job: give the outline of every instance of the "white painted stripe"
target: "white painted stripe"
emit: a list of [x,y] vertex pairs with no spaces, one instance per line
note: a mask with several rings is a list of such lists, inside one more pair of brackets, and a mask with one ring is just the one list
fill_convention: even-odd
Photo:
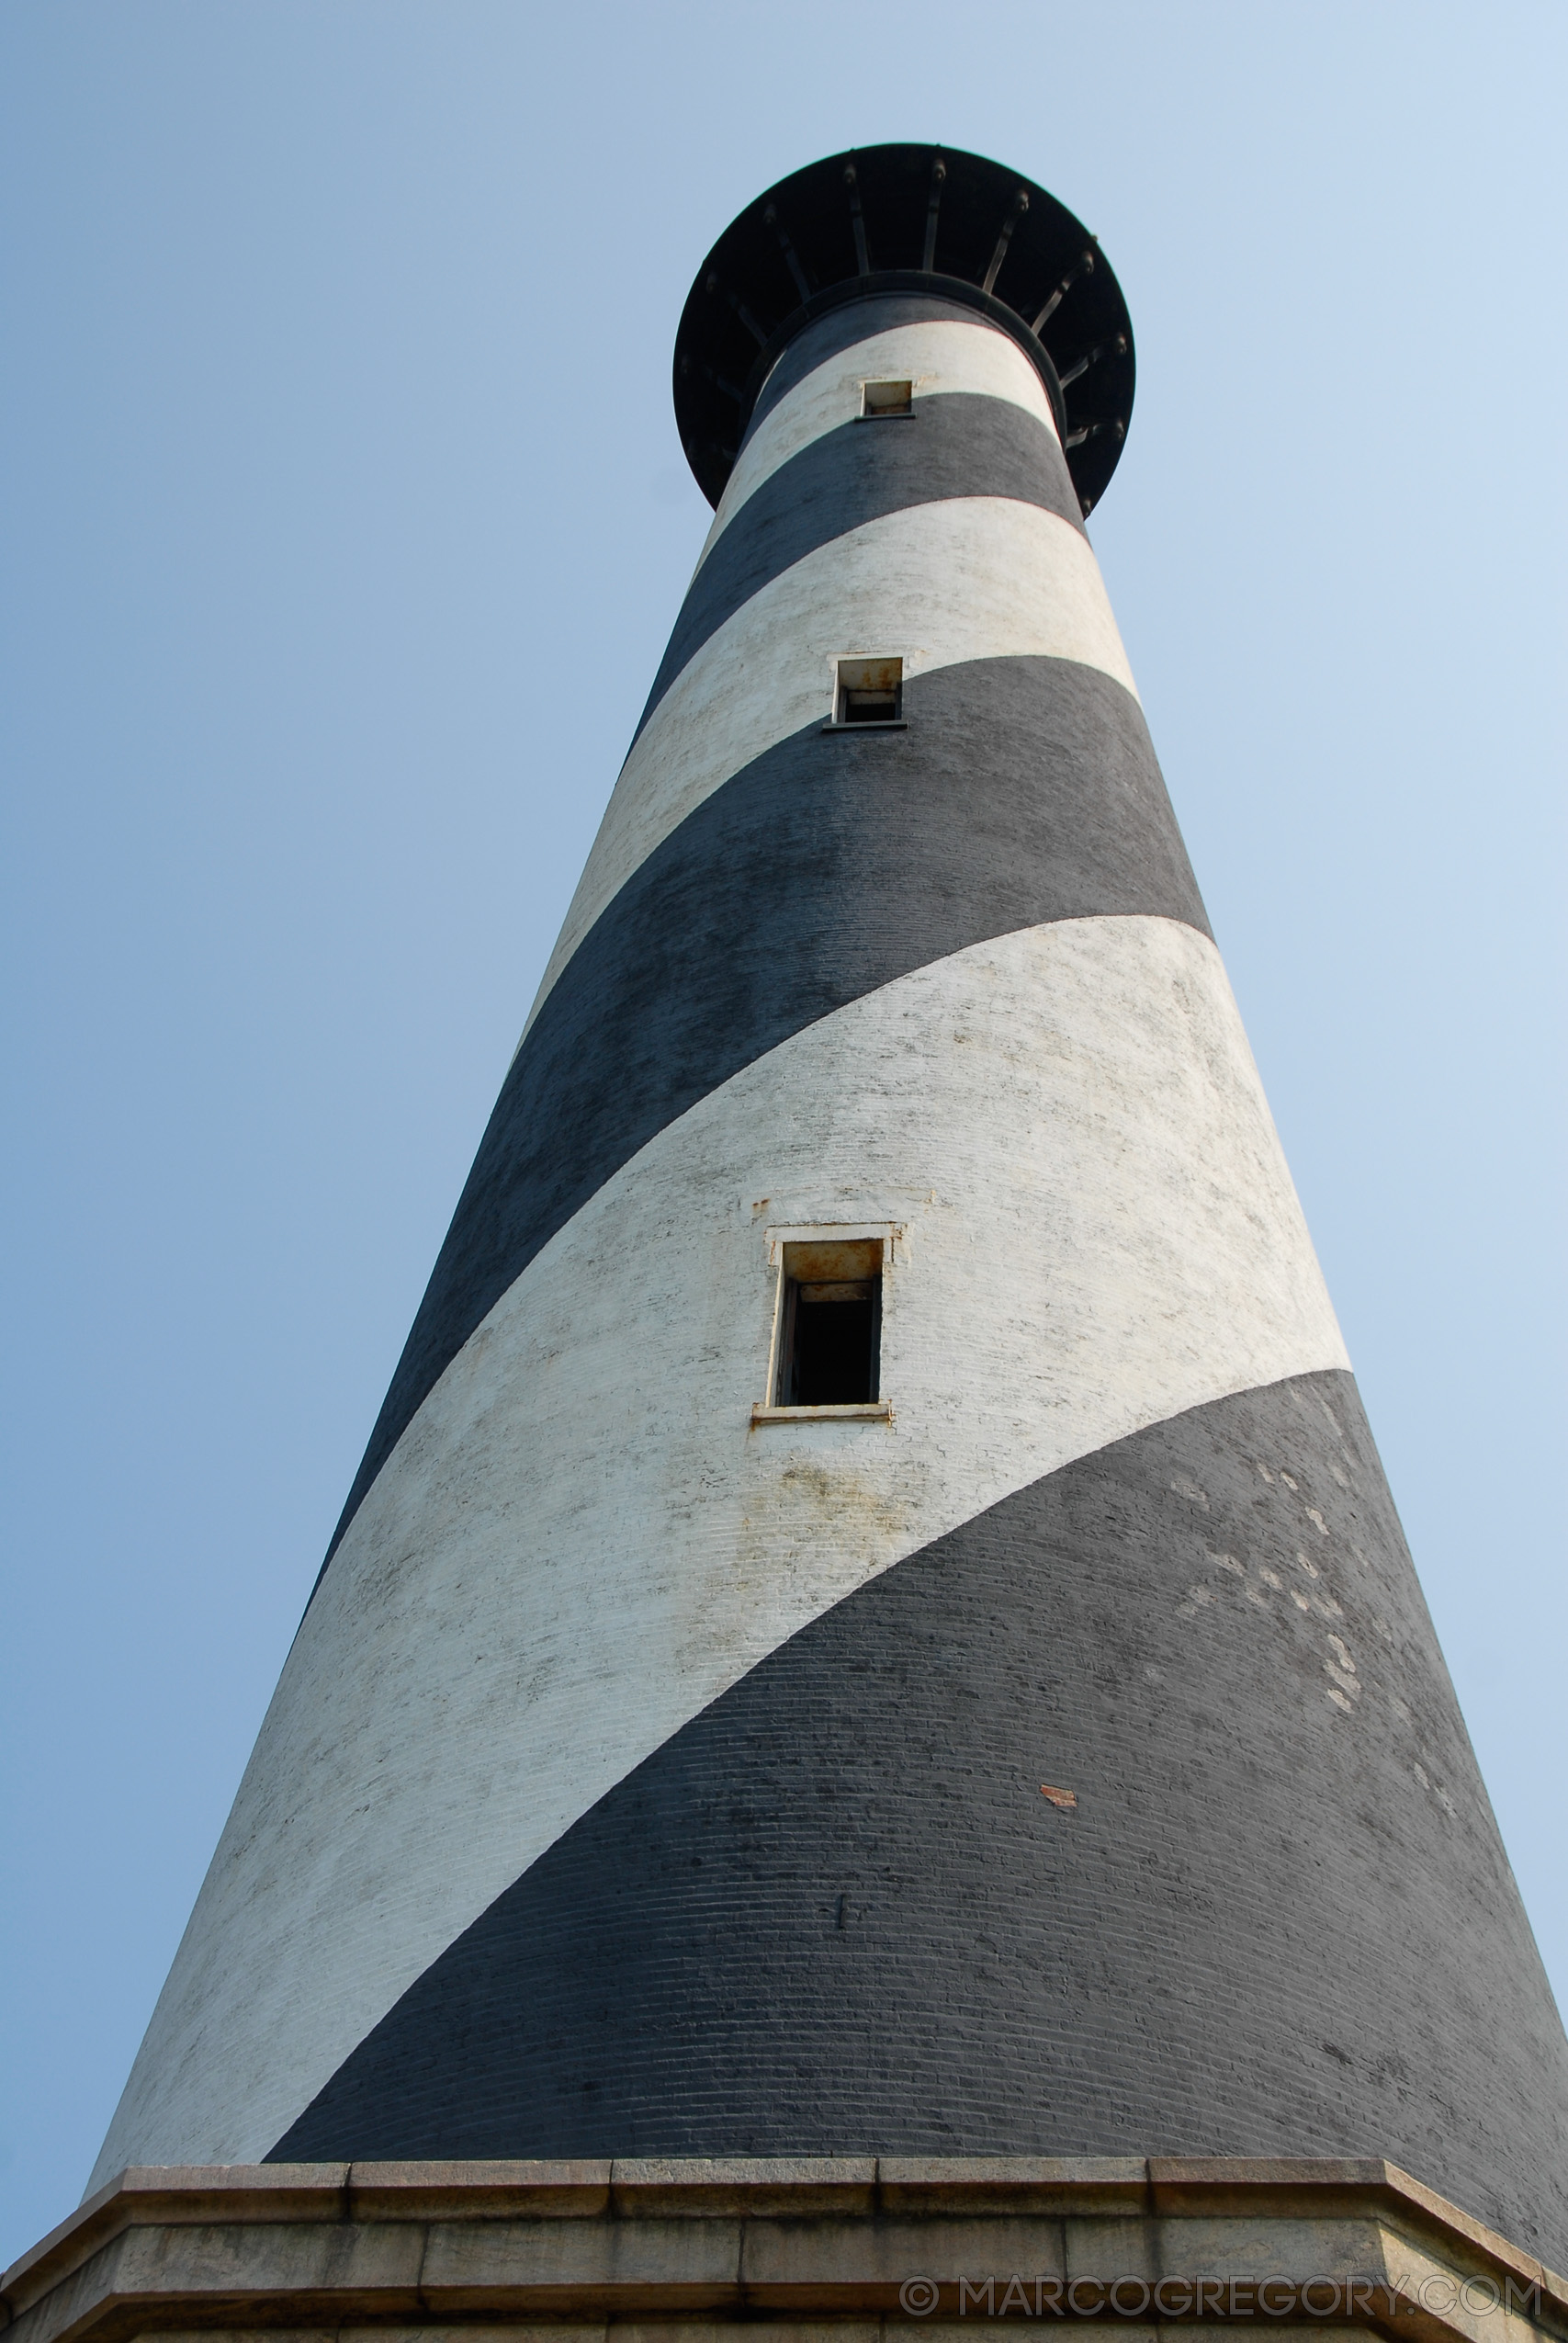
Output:
[[1055,418],[1041,378],[1020,346],[1001,330],[976,318],[974,322],[934,320],[884,330],[839,353],[806,376],[762,417],[739,455],[698,559],[698,570],[738,510],[774,471],[818,438],[860,416],[862,386],[866,379],[910,379],[919,400],[959,392],[990,396],[1023,407],[1056,436]]
[[[360,1508],[301,1629],[98,2166],[250,2160],[264,2155],[378,2019],[449,1942],[603,1794],[784,1639],[897,1559],[1071,1459],[1185,1409],[1288,1375],[1348,1363],[1218,955],[1181,922],[1128,917],[1055,923],[985,943],[898,979],[797,1035],[708,1096],[629,1161],[534,1261],[443,1375]],[[895,1422],[748,1425],[764,1388],[774,1300],[768,1226],[897,1222],[905,1231],[885,1285],[883,1386]]]
[[859,653],[902,654],[907,678],[962,661],[1031,653],[1079,662],[1107,673],[1135,696],[1134,680],[1092,549],[1070,523],[1034,505],[1010,499],[963,498],[917,505],[865,524],[816,549],[761,589],[703,645],[666,693],[626,758],[525,1028],[525,1036],[566,963],[601,912],[649,854],[717,787],[769,748],[830,712],[834,658]]

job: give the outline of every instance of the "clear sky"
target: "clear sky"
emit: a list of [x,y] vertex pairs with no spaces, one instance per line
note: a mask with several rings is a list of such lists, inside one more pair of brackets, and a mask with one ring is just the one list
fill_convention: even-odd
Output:
[[819,153],[886,139],[936,139],[996,155],[1055,191],[1099,233],[1129,298],[1139,397],[1127,450],[1092,531],[1171,787],[1559,2001],[1564,2000],[1562,1089],[1565,13],[1559,5],[538,6],[515,0],[13,0],[0,12],[5,778],[4,2042],[0,2046],[0,2260],[62,2217],[78,2197],[228,1805],[677,608],[707,509],[683,469],[668,369],[684,291],[712,239],[764,185]]

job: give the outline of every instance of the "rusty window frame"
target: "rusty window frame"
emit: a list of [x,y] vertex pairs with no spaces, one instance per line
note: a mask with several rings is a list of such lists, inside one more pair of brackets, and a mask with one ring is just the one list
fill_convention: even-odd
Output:
[[[905,662],[901,653],[841,655],[832,661],[833,686],[832,711],[825,730],[855,732],[907,729],[908,720],[903,712]],[[867,712],[874,706],[886,712]]]

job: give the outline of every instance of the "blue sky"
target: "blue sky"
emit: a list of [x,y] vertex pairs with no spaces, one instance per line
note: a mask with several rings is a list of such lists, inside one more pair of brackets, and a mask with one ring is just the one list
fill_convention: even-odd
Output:
[[694,270],[728,218],[770,180],[821,153],[889,137],[992,153],[1055,191],[1096,231],[1118,270],[1138,342],[1138,411],[1114,485],[1090,525],[1162,758],[1559,2001],[1568,2000],[1562,1791],[1563,140],[1567,17],[1554,6],[492,6],[491,0],[16,0],[0,15],[5,1405],[0,2260],[74,2204],[150,2012],[656,664],[706,523],[670,413],[675,323]]

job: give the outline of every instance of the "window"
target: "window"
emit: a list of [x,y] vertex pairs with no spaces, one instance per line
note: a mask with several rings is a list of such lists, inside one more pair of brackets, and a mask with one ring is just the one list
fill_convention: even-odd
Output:
[[786,1407],[818,1407],[868,1403],[878,1399],[881,1322],[882,1245],[878,1240],[842,1242],[795,1242],[784,1246],[784,1293],[774,1404]]
[[912,414],[912,379],[899,379],[866,382],[863,384],[862,419],[875,420]]
[[752,1407],[752,1424],[837,1417],[892,1422],[894,1411],[880,1391],[884,1278],[900,1232],[891,1225],[829,1226],[768,1230],[770,1258],[779,1274],[768,1402]]
[[843,659],[837,662],[834,723],[840,726],[902,722],[903,661],[897,657]]

